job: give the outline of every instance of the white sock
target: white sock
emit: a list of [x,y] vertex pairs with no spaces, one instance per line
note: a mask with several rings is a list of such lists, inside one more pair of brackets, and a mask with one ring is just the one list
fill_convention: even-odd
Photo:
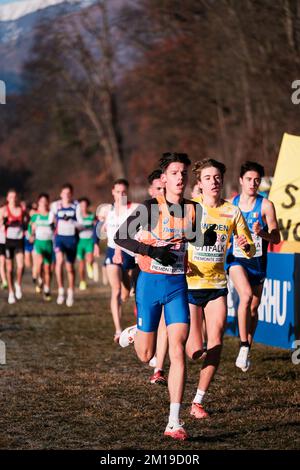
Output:
[[169,421],[171,421],[176,424],[179,423],[179,415],[181,404],[179,403],[170,403],[170,410]]
[[72,288],[68,288],[67,292],[69,296],[73,296],[74,292]]
[[48,286],[44,285],[44,293],[47,294],[51,291],[50,290]]
[[197,392],[193,401],[193,403],[202,404],[204,397],[204,396],[206,392],[199,389],[197,389]]
[[60,295],[64,295],[64,288],[62,287],[58,289],[58,294]]
[[163,369],[158,368],[154,368],[154,373],[155,373],[159,371],[163,372]]

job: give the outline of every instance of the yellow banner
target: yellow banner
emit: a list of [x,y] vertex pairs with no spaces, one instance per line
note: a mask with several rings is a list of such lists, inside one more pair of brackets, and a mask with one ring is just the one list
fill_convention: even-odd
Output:
[[284,242],[281,251],[300,252],[300,137],[285,133],[282,141],[271,190],[270,191],[269,198],[275,205],[282,241]]

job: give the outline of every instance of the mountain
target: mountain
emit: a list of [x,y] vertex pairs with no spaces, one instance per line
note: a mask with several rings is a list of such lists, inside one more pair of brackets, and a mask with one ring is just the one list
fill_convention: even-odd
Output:
[[59,16],[72,13],[89,6],[95,2],[95,0],[24,0],[0,6],[0,55],[1,59],[0,66],[0,80],[5,80],[8,94],[13,93],[20,92],[24,84],[22,77],[22,67],[29,54],[34,36],[34,28],[42,20],[54,21]]

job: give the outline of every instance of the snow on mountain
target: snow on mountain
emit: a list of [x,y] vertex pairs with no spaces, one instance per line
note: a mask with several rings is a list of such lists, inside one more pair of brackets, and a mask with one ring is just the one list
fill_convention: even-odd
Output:
[[31,1],[25,0],[21,0],[13,3],[5,4],[0,6],[0,22],[13,21],[17,20],[22,17],[44,9],[53,6],[63,3],[80,4],[88,4],[93,2],[85,0],[32,0]]

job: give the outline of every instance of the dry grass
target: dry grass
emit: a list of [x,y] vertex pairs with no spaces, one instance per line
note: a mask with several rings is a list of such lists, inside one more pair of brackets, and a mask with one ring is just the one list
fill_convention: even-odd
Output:
[[[113,327],[108,307],[109,301],[107,288],[93,286],[88,294],[78,293],[76,303],[72,309],[57,306],[55,302],[45,304],[33,292],[31,286],[27,285],[25,297],[18,305],[8,306],[5,301],[6,295],[1,293],[0,322],[0,338],[5,341],[7,349],[7,366],[0,366],[1,382],[0,449],[164,449],[180,450],[219,449],[300,449],[300,432],[299,387],[300,367],[292,364],[289,352],[256,345],[253,351],[253,368],[245,375],[233,366],[239,343],[233,338],[225,338],[222,362],[219,371],[208,395],[206,405],[212,416],[209,420],[198,422],[189,417],[189,404],[195,393],[197,383],[199,364],[188,363],[188,380],[182,414],[191,437],[188,442],[174,442],[162,436],[168,414],[168,389],[149,384],[148,379],[153,369],[140,364],[134,354],[133,348],[121,349],[112,342]],[[125,324],[133,323],[132,303],[125,308]]]

